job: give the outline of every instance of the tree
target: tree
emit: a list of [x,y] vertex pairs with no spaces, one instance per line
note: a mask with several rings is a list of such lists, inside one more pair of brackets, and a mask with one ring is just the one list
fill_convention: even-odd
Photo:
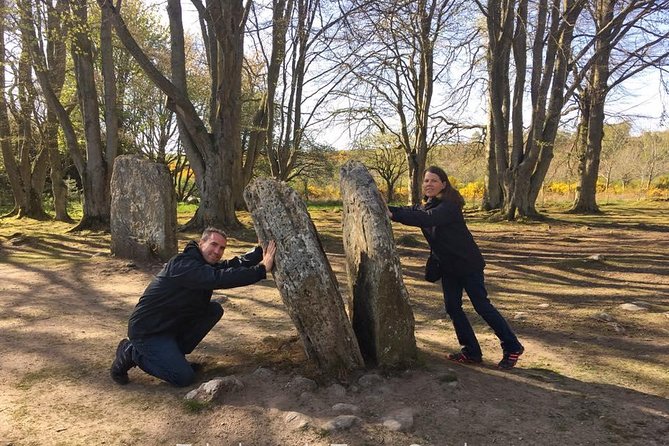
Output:
[[[553,0],[549,6],[548,0],[539,0],[530,12],[528,0],[507,1],[489,0],[485,7],[480,1],[476,2],[486,17],[488,37],[487,56],[489,99],[489,135],[488,176],[491,181],[497,180],[503,192],[502,211],[505,218],[514,220],[516,213],[528,217],[538,217],[535,203],[553,157],[553,147],[565,100],[567,75],[572,58],[571,46],[575,24],[585,4],[584,0]],[[529,129],[525,131],[523,111],[526,94],[528,52],[531,57],[529,92],[532,107],[529,122]],[[494,198],[495,183],[488,186],[493,192],[485,197]],[[494,208],[498,203],[484,203],[484,208]],[[535,24],[534,29],[527,29],[530,23]],[[528,40],[531,44],[528,50]]]
[[[251,179],[256,156],[273,144],[275,103],[276,97],[276,91],[281,71],[286,55],[286,35],[293,11],[294,0],[273,0],[271,10],[272,15],[271,34],[271,50],[268,56],[261,34],[261,30],[267,28],[260,23],[255,1],[252,10],[254,32],[251,34],[256,51],[263,56],[266,84],[265,91],[261,93],[259,102],[252,119],[252,127],[246,153],[246,161],[244,167],[244,185],[248,184]],[[272,170],[276,172],[276,162],[269,165]]]
[[[90,36],[88,17],[88,8],[86,0],[71,0],[70,7],[74,23],[72,27],[73,37],[71,52],[74,65],[78,100],[83,123],[83,130],[86,154],[86,161],[79,171],[82,180],[84,193],[82,221],[77,225],[77,229],[94,228],[108,229],[110,214],[110,197],[109,182],[111,175],[113,160],[116,155],[116,147],[104,147],[102,140],[102,129],[100,125],[100,106],[96,87],[93,46]],[[107,43],[101,46],[101,51],[110,51],[111,47]]]
[[602,143],[601,160],[601,167],[599,176],[603,178],[605,183],[604,190],[607,194],[612,181],[612,176],[621,162],[626,163],[631,163],[626,155],[630,155],[629,151],[625,150],[630,145],[630,136],[631,124],[626,122],[615,125],[605,125]]
[[[5,46],[5,23],[8,10],[3,3],[0,3],[0,46],[0,83],[3,87],[0,97],[0,132],[2,136],[1,146],[4,162],[14,197],[15,207],[11,213],[20,217],[28,217],[40,219],[48,218],[42,207],[42,194],[48,163],[47,153],[39,144],[33,132],[34,126],[35,104],[36,92],[33,88],[31,62],[28,38],[23,34],[20,43],[20,52],[13,76],[17,96],[8,102],[5,93],[5,67],[6,63]],[[9,112],[13,113],[13,126],[10,121]],[[17,19],[23,24],[23,18]]]
[[639,160],[641,164],[641,184],[643,189],[648,190],[657,176],[663,172],[666,172],[667,166],[669,159],[669,132],[666,131],[662,132],[644,132],[640,137],[638,142],[639,146]]
[[361,143],[363,147],[365,164],[373,171],[377,173],[385,183],[386,189],[386,200],[388,204],[395,200],[395,193],[396,185],[400,178],[408,172],[408,168],[405,157],[403,157],[401,147],[397,147],[397,142],[395,138],[387,134],[378,134]]
[[[67,51],[64,32],[65,28],[62,20],[66,4],[65,0],[56,0],[55,6],[50,2],[46,2],[46,55],[45,60],[50,83],[56,96],[60,96],[65,80]],[[59,147],[59,124],[58,117],[52,108],[47,107],[46,116],[46,126],[44,140],[49,155],[50,169],[50,176],[54,201],[55,219],[59,221],[72,222],[67,210],[67,198],[68,190],[63,178],[63,162]]]
[[[355,56],[351,64],[354,78],[341,94],[355,105],[346,110],[351,122],[367,122],[370,127],[393,135],[404,153],[408,165],[410,197],[413,203],[420,202],[422,176],[428,152],[434,147],[445,142],[463,126],[447,116],[457,116],[471,91],[472,81],[469,69],[462,73],[449,69],[460,61],[469,66],[474,65],[467,59],[477,57],[476,51],[469,52],[469,44],[479,31],[465,24],[471,20],[467,2],[456,0],[420,0],[413,2],[378,1],[366,3],[354,0],[352,5],[361,5],[360,10],[350,18],[346,47],[340,50]],[[435,98],[435,85],[446,86]]]
[[583,70],[587,73],[585,84],[581,87],[577,82],[575,87],[581,89],[577,95],[580,113],[579,133],[580,165],[580,184],[575,202],[571,210],[578,213],[597,213],[596,189],[604,132],[606,95],[632,77],[649,68],[666,66],[669,59],[669,29],[667,25],[669,1],[633,0],[598,0],[591,3],[590,11],[593,33],[594,49]]
[[93,47],[90,38],[87,6],[85,0],[78,0],[65,3],[69,8],[69,15],[71,22],[67,29],[71,36],[71,53],[75,71],[77,99],[82,120],[83,136],[85,144],[85,158],[79,142],[79,137],[68,112],[60,101],[57,85],[53,85],[43,50],[38,39],[35,24],[33,3],[27,0],[21,0],[18,4],[22,17],[21,31],[29,43],[35,73],[49,110],[56,115],[63,131],[70,155],[82,180],[83,190],[83,218],[74,229],[97,228],[107,229],[109,224],[110,205],[109,194],[109,175],[111,171],[111,160],[105,157],[105,148],[102,142],[98,99],[93,58]]
[[146,74],[163,92],[168,98],[168,103],[177,115],[180,135],[185,151],[195,175],[201,198],[200,205],[193,218],[185,227],[193,229],[211,225],[226,227],[239,227],[235,211],[235,197],[240,196],[241,178],[241,76],[244,25],[248,14],[239,0],[227,1],[214,0],[207,2],[206,7],[197,0],[193,1],[200,13],[211,77],[211,105],[208,130],[189,97],[186,82],[183,23],[179,0],[168,0],[167,9],[170,22],[171,54],[171,81],[166,77],[146,55],[128,29],[119,11],[110,0],[97,0],[100,7],[108,10],[117,35],[125,47]]
[[[253,45],[264,60],[267,86],[254,119],[254,126],[259,134],[261,144],[253,144],[253,135],[248,146],[255,150],[264,147],[272,176],[284,181],[292,177],[299,170],[303,152],[310,150],[310,140],[317,145],[318,136],[312,129],[327,119],[327,112],[323,112],[330,100],[334,98],[335,89],[342,83],[349,70],[345,60],[352,58],[350,54],[341,61],[330,57],[344,22],[357,8],[345,11],[337,7],[337,1],[328,0],[273,0],[272,5],[272,20],[271,27],[261,20],[262,12],[253,15]],[[271,38],[264,35],[262,29],[271,29]],[[271,49],[267,45],[266,40],[271,40]],[[249,158],[250,150],[247,154],[247,165]]]

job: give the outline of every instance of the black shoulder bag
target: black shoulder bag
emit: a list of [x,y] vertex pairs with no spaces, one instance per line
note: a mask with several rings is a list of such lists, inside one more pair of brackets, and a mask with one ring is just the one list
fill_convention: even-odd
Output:
[[437,257],[431,251],[426,264],[425,269],[425,280],[432,283],[436,282],[441,279],[442,275],[441,266],[439,261]]

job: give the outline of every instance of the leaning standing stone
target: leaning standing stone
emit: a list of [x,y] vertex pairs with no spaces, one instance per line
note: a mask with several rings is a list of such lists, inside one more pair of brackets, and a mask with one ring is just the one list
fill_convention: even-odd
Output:
[[177,253],[176,221],[176,200],[171,178],[167,167],[135,156],[125,155],[116,158],[111,179],[111,219],[110,223],[111,239],[111,253],[118,257],[144,261],[156,259],[166,261]]
[[393,368],[410,365],[416,358],[416,344],[414,334],[414,317],[406,288],[403,282],[399,258],[397,254],[390,222],[386,214],[386,207],[381,198],[375,182],[363,164],[355,161],[348,161],[340,170],[340,183],[343,206],[343,237],[349,283],[353,300],[353,325],[364,359],[371,365]]
[[272,179],[258,179],[251,183],[244,192],[244,197],[253,218],[257,234],[262,241],[275,240],[277,249],[273,274],[279,291],[304,345],[307,356],[314,359],[323,372],[334,377],[345,378],[351,370],[362,368],[363,362],[353,330],[346,315],[336,279],[322,247],[316,230],[304,204],[295,191],[283,183]]

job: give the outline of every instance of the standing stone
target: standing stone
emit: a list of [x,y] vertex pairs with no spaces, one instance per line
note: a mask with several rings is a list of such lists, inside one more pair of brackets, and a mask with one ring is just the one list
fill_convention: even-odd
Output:
[[416,344],[414,334],[414,317],[402,276],[402,272],[393,237],[391,223],[386,214],[386,207],[373,179],[363,164],[355,161],[348,161],[340,170],[340,185],[343,204],[343,239],[349,284],[353,298],[353,325],[363,356],[368,364],[391,368],[408,366],[416,360]]
[[155,260],[165,261],[177,253],[176,221],[176,200],[171,178],[167,166],[129,155],[116,157],[111,180],[111,252],[116,256],[140,261]]
[[245,188],[244,197],[250,211],[259,238],[264,241],[275,240],[277,248],[273,273],[279,291],[304,345],[307,356],[315,361],[321,370],[331,376],[343,379],[347,377],[350,371],[361,368],[363,361],[352,327],[346,315],[336,279],[322,247],[316,230],[304,204],[295,191],[283,183],[272,179],[257,179]]

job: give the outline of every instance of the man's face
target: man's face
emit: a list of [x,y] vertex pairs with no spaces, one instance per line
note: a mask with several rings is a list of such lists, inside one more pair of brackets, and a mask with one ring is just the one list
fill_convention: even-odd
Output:
[[211,233],[207,240],[199,240],[199,247],[203,257],[208,264],[215,264],[220,261],[221,258],[226,247],[227,241],[221,234],[215,233]]

